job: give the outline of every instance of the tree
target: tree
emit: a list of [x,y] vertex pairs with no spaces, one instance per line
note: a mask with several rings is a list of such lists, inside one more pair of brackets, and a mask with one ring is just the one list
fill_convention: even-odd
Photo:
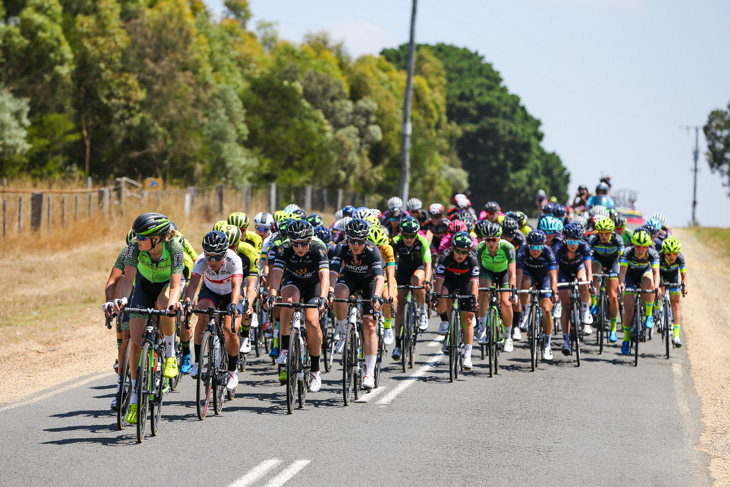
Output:
[[12,175],[20,168],[23,161],[22,156],[32,147],[26,140],[27,129],[30,124],[28,119],[29,103],[27,99],[20,99],[13,96],[5,87],[0,84],[0,174],[7,175]]
[[227,8],[226,14],[238,21],[243,29],[245,29],[252,16],[248,2],[248,0],[225,0],[223,5]]
[[708,147],[706,155],[711,171],[719,173],[724,179],[723,185],[730,187],[730,102],[726,110],[717,109],[711,112],[708,117],[708,121],[703,128]]

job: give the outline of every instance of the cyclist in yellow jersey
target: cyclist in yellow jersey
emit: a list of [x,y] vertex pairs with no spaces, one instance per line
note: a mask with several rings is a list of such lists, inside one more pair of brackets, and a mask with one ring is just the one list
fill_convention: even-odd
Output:
[[238,227],[242,233],[242,241],[250,244],[257,250],[260,255],[263,245],[263,240],[258,234],[247,230],[250,222],[246,213],[240,212],[234,212],[229,215],[227,223]]
[[187,239],[183,235],[178,229],[176,225],[171,221],[171,227],[175,234],[174,238],[182,245],[184,253],[183,257],[185,269],[184,268],[183,275],[185,281],[189,280],[194,263],[197,258],[198,254]]
[[[384,261],[386,278],[383,293],[383,298],[385,302],[389,302],[391,296],[393,300],[393,306],[397,307],[397,284],[395,276],[395,260],[393,248],[389,243],[389,239],[386,233],[377,223],[370,222],[369,240],[373,242],[378,248]],[[384,320],[384,342],[388,345],[393,343],[394,339],[394,335],[392,329],[392,324],[393,318],[390,306],[384,306],[383,310]]]

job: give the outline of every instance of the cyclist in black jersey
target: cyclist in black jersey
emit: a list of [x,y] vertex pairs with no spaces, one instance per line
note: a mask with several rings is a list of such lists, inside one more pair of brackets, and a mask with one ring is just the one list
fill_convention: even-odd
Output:
[[659,252],[661,285],[659,291],[659,300],[663,299],[663,293],[668,292],[670,296],[670,302],[672,311],[673,325],[673,335],[672,342],[675,347],[681,347],[682,345],[680,338],[680,310],[679,303],[680,295],[685,296],[688,292],[688,283],[685,259],[681,251],[681,246],[678,240],[673,236],[669,236],[663,242],[661,251]]
[[[352,219],[346,226],[347,241],[338,245],[330,266],[330,279],[336,282],[334,293],[337,298],[346,299],[360,292],[364,300],[371,300],[368,304],[363,304],[362,315],[364,350],[366,369],[363,388],[368,390],[374,388],[374,372],[378,348],[376,328],[373,313],[379,311],[382,300],[384,281],[383,261],[380,251],[373,243],[368,241],[369,226],[363,219]],[[347,303],[338,302],[333,306],[340,331],[340,339],[337,345],[338,352],[342,352],[347,329]]]
[[[609,341],[613,343],[617,341],[616,327],[619,309],[618,296],[619,283],[618,278],[620,257],[624,249],[624,243],[620,235],[614,233],[615,225],[614,220],[608,216],[596,221],[596,232],[588,238],[588,244],[593,250],[593,273],[607,273],[610,277],[604,281],[608,298],[608,308],[607,313],[610,323]],[[592,307],[594,310],[597,302],[595,293],[592,297]],[[599,278],[594,277],[594,286],[597,290],[599,286]]]
[[[321,389],[320,359],[322,336],[319,324],[319,314],[325,304],[330,287],[329,270],[329,261],[327,257],[327,250],[320,242],[311,240],[315,231],[307,221],[297,220],[287,224],[287,235],[289,239],[278,246],[269,282],[269,295],[276,297],[281,286],[281,302],[292,303],[303,301],[308,304],[320,304],[319,308],[305,308],[304,313],[308,346],[311,362],[311,376],[310,391],[317,392]],[[280,308],[280,336],[278,364],[286,364],[291,330],[292,308]],[[286,382],[286,368],[282,368],[279,380]]]
[[517,251],[521,247],[526,244],[526,237],[523,232],[519,230],[519,223],[514,219],[506,216],[502,222],[502,239],[507,241],[512,244]]

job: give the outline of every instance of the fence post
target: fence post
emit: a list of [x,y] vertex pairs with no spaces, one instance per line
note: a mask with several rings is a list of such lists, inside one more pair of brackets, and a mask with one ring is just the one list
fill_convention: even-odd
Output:
[[224,198],[224,185],[221,184],[216,186],[216,194],[217,204],[219,215],[223,215],[224,211],[224,206],[223,202]]
[[86,182],[86,187],[87,189],[91,189],[92,183],[92,179],[91,177],[87,177]]
[[125,180],[123,177],[120,182],[120,191],[119,196],[120,214],[124,215],[125,190]]
[[338,210],[342,208],[343,206],[343,191],[342,189],[338,189],[337,192],[337,202],[335,210]]
[[6,221],[7,211],[7,199],[3,197],[3,238],[5,238],[7,234],[7,225]]
[[63,195],[61,199],[61,214],[62,226],[65,227],[66,223],[66,211],[65,213],[66,207],[66,195]]
[[249,210],[251,199],[251,185],[247,183],[247,184],[244,185],[244,207],[248,212]]
[[22,197],[23,196],[19,197],[19,202],[18,223],[18,230],[19,234],[22,230],[23,216],[23,201]]
[[103,211],[104,218],[108,218],[109,214],[109,208],[110,192],[109,188],[101,188],[99,191],[100,205]]
[[269,208],[272,213],[277,210],[276,209],[276,184],[272,182],[271,184],[270,182],[270,195]]
[[75,197],[75,202],[74,217],[74,221],[78,221],[79,205],[79,194],[76,194]]
[[307,185],[305,191],[305,207],[307,212],[311,212],[312,210],[312,185]]
[[88,194],[88,217],[90,218],[92,214],[92,194],[90,191]]
[[47,212],[47,220],[48,232],[50,233],[52,229],[52,199],[51,195],[48,195],[47,200],[48,207]]
[[43,194],[36,192],[31,195],[31,230],[35,232],[40,230],[42,215],[43,198]]
[[327,212],[328,210],[327,190],[327,188],[323,188],[322,192],[322,196],[323,206],[321,210],[324,212]]

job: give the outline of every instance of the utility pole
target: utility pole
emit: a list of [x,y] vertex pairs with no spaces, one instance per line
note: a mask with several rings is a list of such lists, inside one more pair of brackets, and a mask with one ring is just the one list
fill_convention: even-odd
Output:
[[403,110],[402,138],[401,151],[401,175],[399,185],[399,190],[404,203],[408,200],[409,192],[410,170],[410,160],[409,156],[410,146],[410,138],[412,130],[411,119],[411,107],[412,89],[415,61],[415,26],[417,6],[417,0],[412,0],[412,11],[408,57],[407,74],[407,78]]
[[689,132],[690,128],[695,130],[695,147],[693,152],[694,166],[692,170],[693,174],[693,188],[692,211],[691,226],[697,226],[698,224],[696,217],[697,195],[697,175],[698,171],[699,147],[698,143],[699,137],[699,130],[702,126],[692,126],[687,125],[679,127],[684,128]]

